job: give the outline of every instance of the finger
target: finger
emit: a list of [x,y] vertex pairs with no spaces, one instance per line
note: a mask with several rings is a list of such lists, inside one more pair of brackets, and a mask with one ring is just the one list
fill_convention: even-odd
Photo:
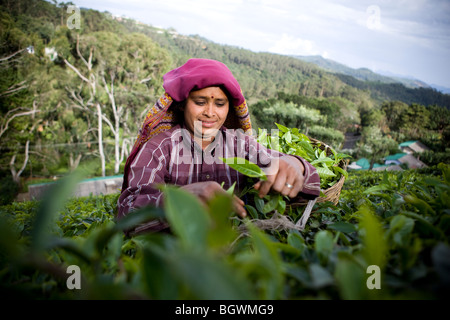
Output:
[[293,185],[293,188],[291,188],[289,193],[288,194],[289,197],[292,198],[296,197],[298,194],[303,188],[303,181],[304,183],[303,177],[297,177],[297,179],[293,182],[290,184]]
[[259,197],[262,198],[269,193],[270,189],[271,189],[275,179],[275,176],[272,175],[267,177],[267,180],[261,181],[259,191]]
[[284,184],[282,191],[280,193],[284,196],[290,196],[295,193],[296,188],[297,189],[293,181],[288,182],[287,180]]
[[245,203],[241,199],[236,196],[234,196],[233,200],[233,204],[234,210],[240,217],[244,218],[248,215],[247,214],[245,207]]
[[289,192],[287,194],[283,194],[283,192],[287,190],[286,183],[287,179],[289,178],[284,171],[280,171],[276,176],[275,180],[272,186],[272,190],[276,192],[281,193],[286,196]]
[[237,196],[235,194],[234,197],[233,196],[235,202],[242,206],[246,205],[245,204],[245,202]]

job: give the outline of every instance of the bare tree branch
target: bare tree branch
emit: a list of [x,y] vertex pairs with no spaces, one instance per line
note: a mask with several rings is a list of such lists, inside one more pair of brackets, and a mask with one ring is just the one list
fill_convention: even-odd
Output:
[[23,49],[22,49],[10,55],[3,58],[0,58],[0,62],[8,60],[18,54],[28,49],[25,49],[27,48]]
[[102,118],[108,125],[113,133],[113,135],[117,134],[115,133],[116,131],[112,123],[105,115],[106,114],[102,114]]
[[76,49],[77,53],[80,58],[84,63],[87,67],[90,72],[92,69],[92,63],[93,50],[92,46],[90,49],[90,53],[88,61],[87,61],[81,53],[79,49],[79,34],[77,34],[77,38]]
[[67,61],[67,59],[66,59],[61,56],[66,64],[68,66],[84,81],[88,83],[90,83],[89,79],[82,75],[79,70]]
[[16,171],[14,164],[15,164],[16,154],[13,155],[9,164],[10,166],[10,170],[12,174],[14,182],[15,181],[18,185],[20,182],[20,176],[25,169],[28,162],[29,156],[29,145],[30,141],[28,139],[25,146],[25,158],[23,162],[22,166],[19,171]]
[[[0,137],[5,133],[8,128],[10,123],[13,119],[17,117],[29,115],[33,115],[38,112],[40,112],[40,110],[38,110],[34,109],[34,110],[23,112],[21,112],[14,114],[8,118],[3,120],[6,123],[2,123],[0,127]],[[21,109],[24,109],[19,107],[10,111],[9,111],[6,115],[7,118],[10,113],[17,111]]]
[[6,96],[13,93],[24,89],[27,88],[27,85],[25,85],[26,81],[25,80],[17,84],[15,84],[10,87],[5,91],[1,93],[0,92],[0,97],[5,96]]

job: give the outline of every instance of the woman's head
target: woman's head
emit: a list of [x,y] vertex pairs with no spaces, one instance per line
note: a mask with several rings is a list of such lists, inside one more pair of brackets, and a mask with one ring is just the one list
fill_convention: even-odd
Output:
[[[216,90],[221,90],[221,94],[226,96],[228,103],[228,107],[229,111],[225,117],[221,117],[220,122],[216,122],[221,125],[225,124],[227,128],[248,130],[250,127],[250,121],[248,117],[248,111],[245,104],[245,99],[242,94],[239,84],[231,72],[226,65],[218,61],[206,59],[190,59],[183,65],[171,71],[164,75],[164,87],[166,91],[174,100],[173,105],[170,109],[174,115],[174,122],[189,124],[189,119],[185,118],[186,104],[192,93],[200,91],[207,88],[216,88]],[[194,131],[194,127],[191,122],[189,129]],[[242,126],[242,122],[246,122],[248,127]],[[206,128],[199,123],[199,127]],[[204,135],[206,130],[202,130]],[[214,96],[211,94],[206,96]]]

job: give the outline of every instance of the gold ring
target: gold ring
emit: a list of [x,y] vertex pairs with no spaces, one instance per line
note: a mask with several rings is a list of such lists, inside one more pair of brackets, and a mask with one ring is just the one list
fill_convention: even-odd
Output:
[[290,189],[294,188],[292,187],[294,186],[288,183],[284,183],[286,184],[284,185]]

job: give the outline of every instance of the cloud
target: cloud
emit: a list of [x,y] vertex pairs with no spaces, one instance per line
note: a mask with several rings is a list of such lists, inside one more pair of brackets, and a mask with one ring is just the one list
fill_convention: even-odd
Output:
[[314,42],[310,40],[300,38],[291,36],[287,34],[283,34],[281,38],[275,42],[273,46],[269,48],[269,52],[288,55],[315,55],[319,54],[319,53]]

